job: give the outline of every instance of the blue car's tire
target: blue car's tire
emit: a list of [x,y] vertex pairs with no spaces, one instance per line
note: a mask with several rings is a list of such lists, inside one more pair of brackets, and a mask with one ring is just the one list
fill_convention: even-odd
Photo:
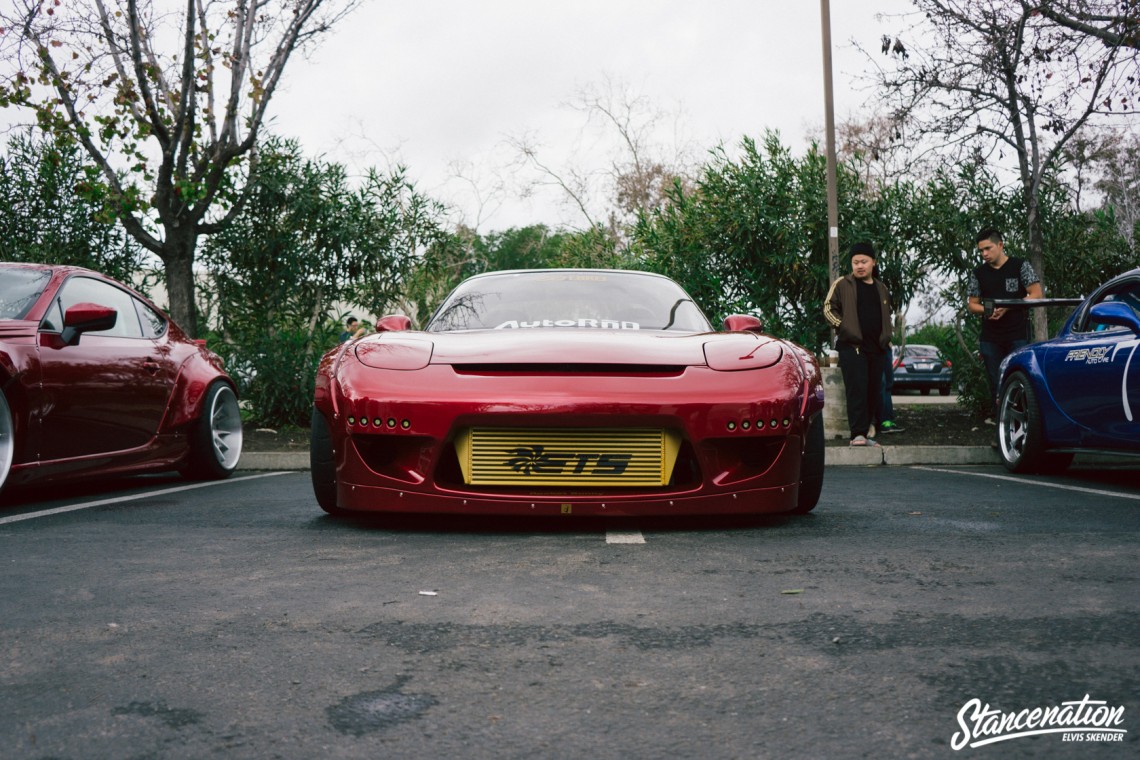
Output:
[[1006,469],[1016,473],[1057,472],[1065,469],[1071,462],[1072,454],[1051,453],[1046,450],[1044,426],[1039,404],[1036,394],[1027,375],[1019,371],[1010,374],[1003,385],[999,397],[998,428],[999,452]]

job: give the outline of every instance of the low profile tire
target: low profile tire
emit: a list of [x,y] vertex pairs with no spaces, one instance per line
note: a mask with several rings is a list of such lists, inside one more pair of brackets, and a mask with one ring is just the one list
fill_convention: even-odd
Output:
[[10,408],[2,391],[0,391],[0,492],[4,488],[14,460],[15,446],[15,433],[14,424]]
[[188,462],[182,471],[186,477],[203,480],[216,480],[228,478],[236,469],[241,454],[243,437],[241,416],[236,395],[233,389],[223,381],[217,379],[208,387],[199,418],[190,430],[190,454]]
[[1000,396],[998,426],[999,452],[1007,470],[1017,473],[1062,472],[1071,463],[1073,456],[1067,453],[1050,453],[1046,451],[1042,416],[1035,392],[1027,376],[1021,372],[1013,372],[1003,385]]
[[310,435],[310,474],[315,497],[320,507],[328,514],[342,516],[346,512],[337,506],[336,499],[337,486],[335,460],[329,426],[323,415],[315,407],[312,412]]
[[801,462],[801,475],[797,505],[792,511],[792,514],[807,514],[816,507],[821,493],[824,475],[825,445],[823,417],[821,412],[815,416],[808,426],[805,447]]

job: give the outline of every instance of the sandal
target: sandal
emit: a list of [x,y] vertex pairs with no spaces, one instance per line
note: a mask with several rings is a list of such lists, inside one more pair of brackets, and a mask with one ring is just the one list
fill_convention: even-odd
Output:
[[850,441],[850,446],[873,447],[877,447],[880,445],[874,440],[861,435],[854,438]]

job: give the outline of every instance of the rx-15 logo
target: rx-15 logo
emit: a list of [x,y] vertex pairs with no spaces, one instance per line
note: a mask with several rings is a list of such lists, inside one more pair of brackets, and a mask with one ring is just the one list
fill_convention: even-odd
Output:
[[633,455],[618,453],[581,453],[558,451],[547,451],[543,445],[516,447],[505,452],[511,456],[503,463],[513,470],[527,475],[538,474],[557,475],[565,473],[610,476],[618,476],[625,472]]

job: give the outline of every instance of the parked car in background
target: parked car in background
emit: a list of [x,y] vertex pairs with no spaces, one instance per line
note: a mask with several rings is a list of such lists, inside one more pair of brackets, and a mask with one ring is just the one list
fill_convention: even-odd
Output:
[[1015,472],[1057,472],[1068,466],[1075,453],[1092,451],[1122,455],[1140,455],[1140,330],[1140,267],[1106,282],[1078,306],[1054,339],[1029,345],[1013,353],[1003,362],[998,421],[999,451],[1006,468]]
[[944,359],[936,346],[921,344],[906,344],[901,351],[897,346],[892,349],[893,375],[893,391],[916,389],[923,395],[928,395],[931,390],[937,390],[939,394],[945,396],[949,395],[952,387],[952,371],[951,362]]
[[203,342],[190,339],[148,299],[110,278],[84,268],[6,263],[0,264],[0,487],[38,482],[176,469],[193,478],[225,478],[235,470],[241,452],[242,428],[235,389],[220,360]]
[[630,271],[565,269],[499,272],[469,278],[447,297],[423,331],[414,331],[407,316],[388,316],[377,322],[377,333],[346,343],[325,355],[318,368],[311,436],[311,475],[317,503],[330,514],[394,512],[483,515],[598,516],[805,513],[816,507],[824,476],[823,384],[815,357],[797,345],[762,334],[760,319],[745,314],[727,317],[719,333],[679,285],[664,276]]

